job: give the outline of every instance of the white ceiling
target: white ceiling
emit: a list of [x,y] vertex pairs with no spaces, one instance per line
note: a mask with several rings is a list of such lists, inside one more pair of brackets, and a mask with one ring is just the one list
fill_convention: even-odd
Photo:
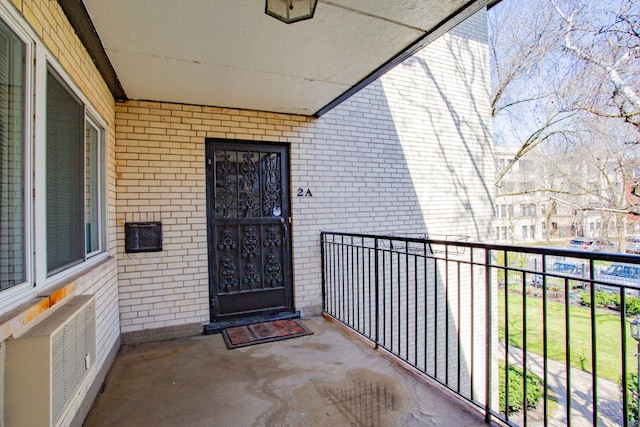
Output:
[[265,14],[265,0],[83,0],[108,57],[128,98],[237,108],[309,115],[317,114],[378,74],[371,75],[403,53],[416,42],[427,42],[486,4],[487,0],[319,0],[313,19],[287,25]]

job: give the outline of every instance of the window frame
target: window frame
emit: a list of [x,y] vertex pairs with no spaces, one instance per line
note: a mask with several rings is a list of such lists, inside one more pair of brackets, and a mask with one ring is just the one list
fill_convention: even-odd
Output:
[[24,194],[23,201],[24,214],[23,218],[25,277],[25,281],[0,292],[0,307],[5,306],[13,307],[23,301],[24,295],[32,290],[35,285],[33,265],[34,265],[34,207],[33,198],[29,196],[33,191],[33,163],[34,155],[32,142],[34,137],[33,121],[34,109],[34,62],[36,43],[28,28],[23,25],[21,19],[17,17],[13,11],[7,9],[0,3],[0,18],[19,40],[24,43],[24,99],[23,112],[24,116],[23,131],[23,148],[24,152],[23,165]]

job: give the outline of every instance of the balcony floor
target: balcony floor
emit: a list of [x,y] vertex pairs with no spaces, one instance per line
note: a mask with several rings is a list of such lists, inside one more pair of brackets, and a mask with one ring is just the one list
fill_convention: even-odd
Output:
[[485,425],[482,415],[473,408],[449,395],[440,386],[418,378],[337,324],[319,317],[304,321],[314,335],[227,351],[222,335],[200,336],[168,341],[123,346],[85,423],[85,427],[100,426],[300,426],[460,426]]

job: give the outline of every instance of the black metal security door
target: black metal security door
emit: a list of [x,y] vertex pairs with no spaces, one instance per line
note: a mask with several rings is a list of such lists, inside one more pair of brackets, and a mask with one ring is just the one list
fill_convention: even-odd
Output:
[[289,188],[288,151],[284,146],[225,140],[208,139],[206,143],[207,202],[209,265],[209,280],[212,321],[245,316],[269,314],[274,312],[293,311],[293,301],[291,265]]

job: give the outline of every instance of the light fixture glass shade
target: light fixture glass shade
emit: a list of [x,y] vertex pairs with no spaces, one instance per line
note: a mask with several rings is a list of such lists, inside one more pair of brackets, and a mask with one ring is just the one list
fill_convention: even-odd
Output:
[[266,0],[266,6],[265,13],[287,24],[313,18],[316,6],[318,0]]
[[630,322],[630,331],[631,335],[636,341],[640,341],[640,317],[636,317],[633,321]]

